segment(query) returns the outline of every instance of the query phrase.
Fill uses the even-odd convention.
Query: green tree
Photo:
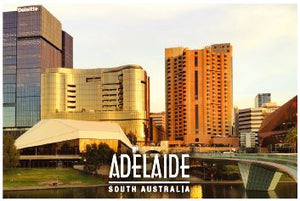
[[[97,169],[101,167],[101,165],[105,165],[110,164],[114,153],[116,153],[105,143],[101,143],[97,146],[96,144],[88,145],[86,147],[86,151],[82,156],[82,160],[84,165],[84,169],[87,173],[92,174],[96,174]]]
[[[296,152],[297,148],[297,130],[294,126],[287,134],[285,140],[285,142],[289,144],[289,146],[290,144],[292,148],[292,152]]]
[[[12,135],[3,135],[3,167],[6,168],[14,168],[18,165],[19,161],[19,153],[15,146],[15,141]]]

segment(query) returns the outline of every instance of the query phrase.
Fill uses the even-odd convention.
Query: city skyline
[[[200,49],[210,44],[229,42],[233,45],[233,92],[234,106],[241,108],[254,107],[253,98],[259,93],[272,93],[272,100],[280,105],[288,100],[297,93],[297,68],[296,63],[297,59],[296,50],[297,46],[296,23],[296,5],[231,5],[215,4],[149,5],[118,5],[96,4],[84,5],[42,4],[64,24],[64,29],[74,37],[74,68],[105,67],[129,64],[137,64],[142,66],[147,72],[150,77],[151,112],[165,111],[165,102],[164,69],[164,48],[181,46],[193,49]],[[4,5],[4,11],[16,10],[17,6],[23,6],[23,4]],[[89,10],[89,12],[80,13],[81,10]]]

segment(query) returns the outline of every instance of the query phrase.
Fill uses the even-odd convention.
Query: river
[[[163,192],[149,193],[143,193],[138,191],[134,193],[130,192],[120,193],[112,193],[108,192],[108,186],[97,187],[81,188],[54,189],[44,190],[15,191],[4,191],[3,195],[5,199],[6,198],[297,198],[297,183],[279,183],[275,190],[270,192],[250,191],[245,191],[243,184],[212,184],[190,185],[190,193],[167,193]]]

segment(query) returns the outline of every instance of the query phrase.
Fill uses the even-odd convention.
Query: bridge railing
[[[244,155],[239,155],[235,156],[235,158],[239,158],[253,160],[263,161],[272,162],[285,165],[289,165],[288,166],[297,168],[297,155],[289,155],[283,154],[285,155],[275,154],[242,154]]]
[[[241,153],[235,153],[231,152],[233,153],[194,153],[190,155],[195,156],[211,158],[238,158],[242,159],[255,160],[273,162],[288,165],[292,166],[297,167],[297,154],[289,154],[269,153],[247,153],[249,154]]]

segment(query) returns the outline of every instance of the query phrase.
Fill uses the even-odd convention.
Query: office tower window
[[[15,120],[16,98],[16,75],[17,55],[16,51],[17,41],[17,12],[4,12],[3,15],[3,127],[15,127]]]
[[[195,98],[198,99],[198,71],[195,71]]]
[[[198,65],[198,57],[195,57],[194,64],[196,68]]]
[[[196,133],[198,136],[199,132],[199,118],[198,105],[195,105],[195,127]]]

